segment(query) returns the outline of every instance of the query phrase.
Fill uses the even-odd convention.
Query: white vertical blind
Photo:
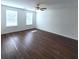
[[[17,11],[10,10],[6,10],[6,26],[9,26],[7,27],[12,26],[17,26],[18,25],[17,22]]]
[[[27,13],[26,14],[26,25],[32,25],[33,21],[33,13],[29,12]]]

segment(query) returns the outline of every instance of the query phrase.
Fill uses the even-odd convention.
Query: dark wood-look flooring
[[[67,38],[54,34],[49,33],[44,31],[34,29],[32,30],[24,31],[12,33],[2,35],[1,38],[2,36],[1,43],[1,50],[2,48],[1,53],[1,59],[78,59],[78,41],[76,40],[71,39]]]

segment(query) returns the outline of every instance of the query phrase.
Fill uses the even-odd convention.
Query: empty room
[[[1,0],[1,59],[78,59],[78,0]]]

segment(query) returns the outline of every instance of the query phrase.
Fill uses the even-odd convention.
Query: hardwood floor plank
[[[11,33],[5,34],[0,36],[2,37],[1,40],[1,54],[2,58],[0,59],[78,59],[78,42],[79,41],[68,38],[55,34],[44,31],[37,29],[32,29],[30,30],[22,31]]]

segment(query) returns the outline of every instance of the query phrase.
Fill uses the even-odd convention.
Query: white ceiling
[[[26,9],[35,9],[33,8],[37,5],[36,4],[40,2],[41,3],[41,7],[45,7],[49,8],[54,7],[58,7],[62,6],[63,7],[68,6],[73,7],[73,6],[77,7],[77,0],[2,0],[1,3],[5,5],[13,6]]]

